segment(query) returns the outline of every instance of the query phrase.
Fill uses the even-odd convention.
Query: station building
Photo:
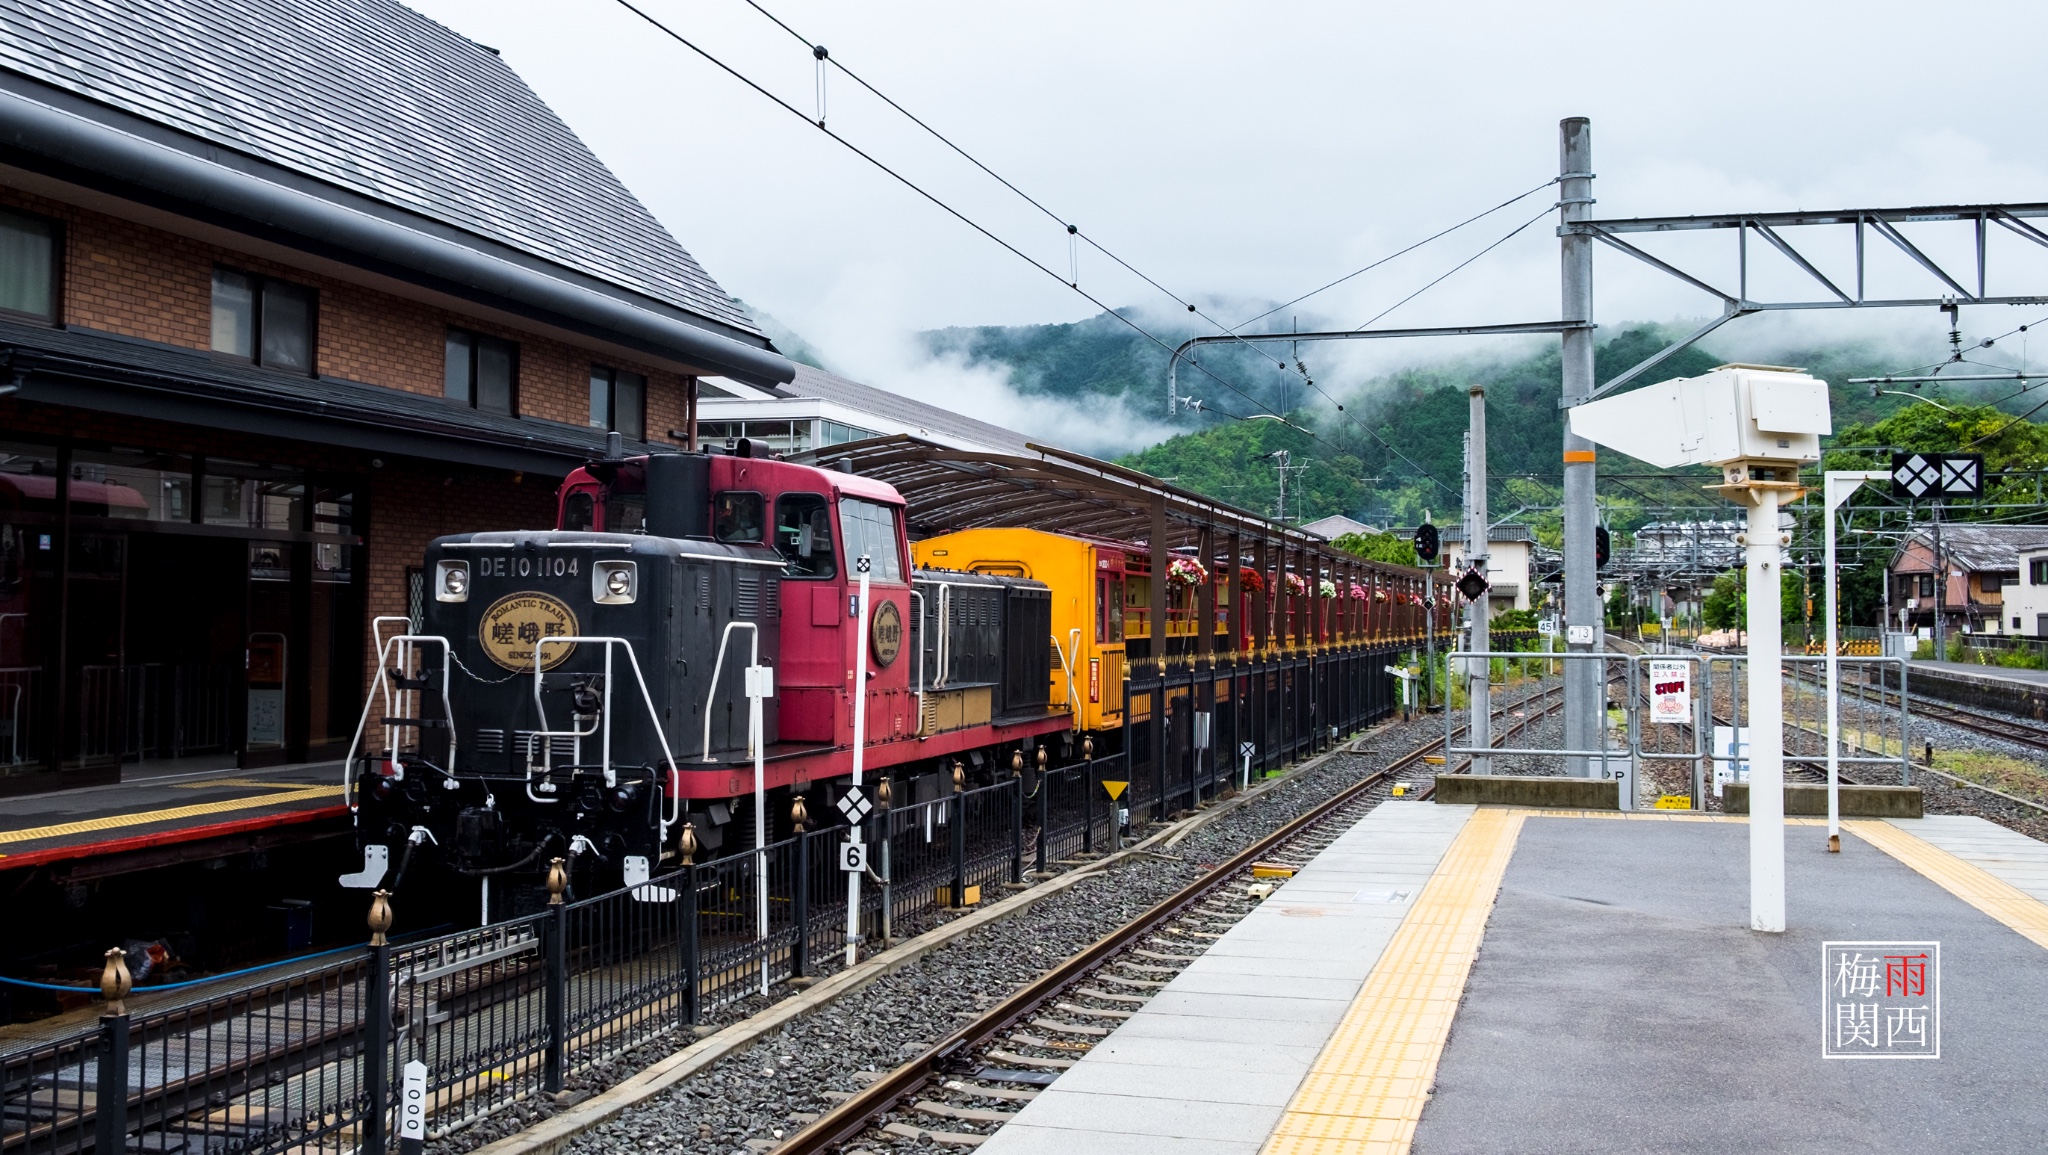
[[[876,437],[903,436],[946,448],[1006,454],[1027,454],[1032,440],[1022,433],[800,363],[789,382],[749,384],[724,378],[705,378],[698,385],[698,434],[705,446],[734,446],[742,438],[775,453],[800,454]]]
[[[131,0],[121,5],[39,0],[0,10],[0,795],[68,788],[148,774],[339,757],[359,715],[379,617],[412,617],[423,545],[442,532],[551,525],[554,483],[619,433],[628,452],[691,447],[698,376],[773,388],[795,373],[744,311],[496,53],[390,0]]]

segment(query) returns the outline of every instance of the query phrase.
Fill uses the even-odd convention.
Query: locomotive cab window
[[[588,531],[594,529],[596,501],[594,491],[587,487],[572,490],[563,500],[560,529],[571,531]]]
[[[831,522],[825,497],[817,494],[789,493],[777,498],[774,538],[774,545],[785,561],[784,576],[798,578],[828,578],[836,575],[832,545]]]
[[[713,504],[713,534],[717,541],[729,543],[763,543],[763,495],[753,492],[729,491],[716,495]]]
[[[840,502],[839,521],[849,571],[856,571],[857,559],[865,554],[870,558],[872,580],[901,582],[903,573],[898,552],[897,513],[896,508],[875,502],[843,497]]]

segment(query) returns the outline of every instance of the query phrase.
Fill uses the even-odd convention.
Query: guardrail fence
[[[299,973],[131,1016],[115,998],[97,1027],[0,1055],[0,1155],[150,1152],[396,1151],[400,1096],[415,1089],[427,1102],[423,1138],[443,1136],[533,1094],[559,1091],[573,1073],[663,1040],[685,1046],[693,1026],[771,986],[833,967],[845,949],[847,879],[837,854],[846,826],[799,832],[763,848],[678,867],[637,887],[552,903],[538,912],[476,929],[384,944],[326,959]],[[1131,777],[1120,754],[1012,777],[912,805],[878,808],[862,825],[870,856],[859,905],[860,935],[876,950],[911,925],[1021,880],[1025,871],[1114,845],[1116,811],[1100,784]],[[408,1065],[425,1074],[407,1088]]]
[[[1726,782],[1747,780],[1748,656],[1739,654],[1502,653],[1453,652],[1448,667],[1459,679],[1484,669],[1489,693],[1521,675],[1562,662],[1597,662],[1607,688],[1606,724],[1597,745],[1567,750],[1560,744],[1481,747],[1455,733],[1469,711],[1445,711],[1447,757],[1474,757],[1476,771],[1493,759],[1515,759],[1517,773],[1564,776],[1585,765],[1588,776],[1626,782],[1624,799],[1631,808],[1657,804],[1652,782],[1672,776],[1656,772],[1678,767],[1690,781],[1687,804],[1703,810],[1708,792],[1719,797]],[[1880,768],[1903,784],[1911,784],[1904,658],[1840,655],[1840,767]],[[1784,655],[1783,712],[1788,766],[1826,767],[1826,655]],[[1646,782],[1645,763],[1654,771]]]

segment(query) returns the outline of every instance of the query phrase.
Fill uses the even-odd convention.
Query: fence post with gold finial
[[[115,947],[106,951],[100,990],[107,1005],[101,1017],[102,1049],[97,1061],[96,1150],[119,1152],[127,1149],[127,1114],[129,1103],[130,1021],[124,1000],[133,988],[123,948]]]
[[[363,1124],[361,1150],[381,1153],[386,1147],[391,1090],[390,1075],[392,1010],[390,988],[391,950],[386,933],[394,922],[389,890],[374,890],[367,923],[371,932],[367,973],[364,985],[365,1045],[361,1054],[362,1085],[368,1105]]]
[[[546,878],[548,905],[544,1007],[547,1035],[543,1055],[543,1090],[550,1094],[559,1093],[564,1087],[567,1034],[567,985],[566,946],[570,906],[564,901],[569,882],[566,858],[556,857],[551,859]]]
[[[792,950],[792,978],[800,980],[808,976],[809,948],[808,940],[811,872],[810,839],[807,834],[808,819],[807,806],[803,795],[793,795],[791,806],[791,821],[796,847],[796,876],[793,880],[792,912],[795,934]]]

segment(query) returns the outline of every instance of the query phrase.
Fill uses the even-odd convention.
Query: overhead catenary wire
[[[829,127],[821,119],[812,118],[714,54],[678,32],[630,0],[615,0],[620,6],[780,108],[819,130],[843,147],[955,219],[1074,292],[1171,355],[1175,347],[1049,267]],[[1265,407],[1254,396],[1206,368],[1195,366],[1203,375],[1235,393],[1263,412]],[[1300,430],[1313,439],[1313,432]]]
[[[858,74],[841,59],[830,55],[825,48],[800,32],[756,0],[743,0],[753,9],[811,52],[822,68],[829,64],[923,131],[1061,227],[1067,235],[1069,243],[1069,287],[1078,291],[1078,256],[1074,247],[1077,241],[1088,246],[1228,336],[1238,337],[1237,330],[1433,242],[1519,202],[1557,183],[1561,178],[1553,177],[1387,256],[1234,326],[1228,326],[1106,247],[1072,221],[1057,212],[981,160],[955,141]],[[1425,478],[1451,494],[1455,491],[1368,428],[1368,434]],[[1308,385],[1336,404],[1327,392],[1320,389],[1298,359],[1293,368]],[[1206,376],[1219,381],[1250,400],[1246,394],[1225,382],[1191,358],[1189,363]],[[1262,357],[1269,356],[1241,336],[1237,341]],[[1315,439],[1313,432],[1280,418],[1283,423]],[[1286,362],[1276,359],[1276,365],[1285,372],[1290,368]],[[1209,410],[1196,403],[1198,410],[1230,414],[1221,410]],[[1461,268],[1477,256],[1456,266]],[[1504,242],[1505,238],[1479,255]]]

